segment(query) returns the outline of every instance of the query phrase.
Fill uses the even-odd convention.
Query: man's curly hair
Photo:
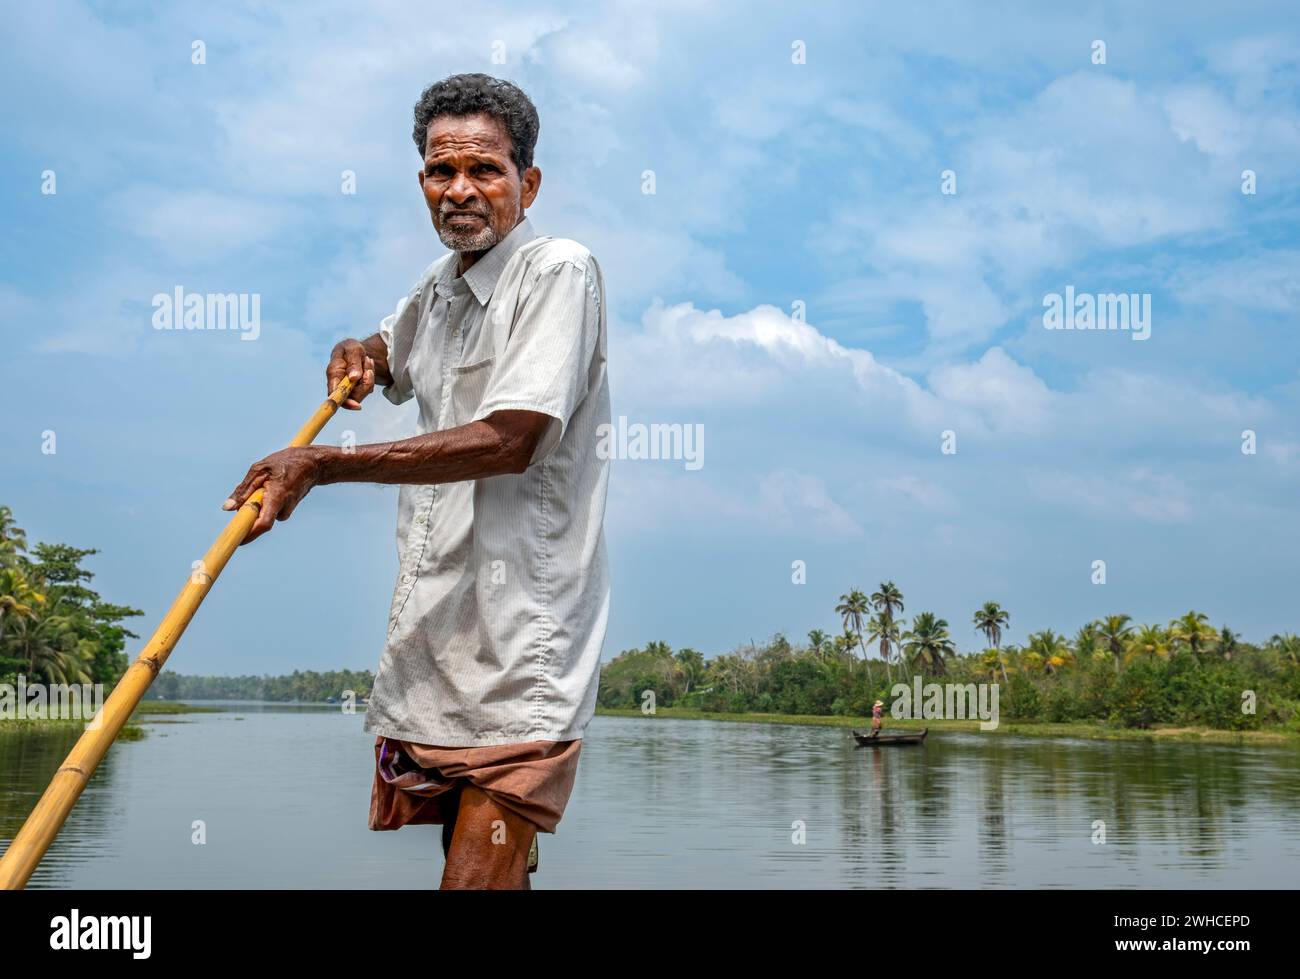
[[[533,103],[522,90],[510,82],[481,73],[464,73],[450,76],[428,87],[415,105],[413,139],[422,158],[425,152],[428,125],[436,118],[444,115],[461,116],[485,113],[500,120],[513,145],[512,159],[520,175],[532,165],[534,150],[539,131],[539,118]]]

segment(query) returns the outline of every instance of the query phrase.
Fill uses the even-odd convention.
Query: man
[[[877,737],[882,727],[882,713],[884,705],[882,701],[878,700],[873,703],[871,731],[873,737]]]
[[[409,823],[443,823],[444,887],[529,888],[527,859],[537,832],[554,832],[571,792],[583,733],[593,714],[610,596],[603,529],[609,463],[597,453],[598,426],[610,424],[603,275],[593,255],[574,240],[537,236],[525,214],[538,195],[542,172],[531,162],[539,126],[535,107],[517,86],[482,74],[454,75],[426,89],[415,108],[415,140],[424,160],[418,177],[437,235],[452,252],[432,264],[372,337],[338,342],[327,366],[327,388],[349,375],[357,384],[343,407],[356,410],[378,382],[393,404],[417,399],[419,436],[344,450],[318,445],[280,451],[253,465],[225,505],[238,508],[260,486],[266,497],[245,544],[288,517],[314,485],[348,481],[400,483],[397,538],[400,570],[390,609],[387,638],[364,726],[377,735],[369,828],[388,831]]]

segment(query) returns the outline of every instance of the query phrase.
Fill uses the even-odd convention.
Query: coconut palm
[[[1132,631],[1131,617],[1125,614],[1111,615],[1097,621],[1097,636],[1108,650],[1112,656],[1116,673],[1119,674],[1121,662],[1125,654],[1127,640]]]
[[[1109,655],[1101,647],[1096,622],[1091,622],[1085,624],[1077,630],[1073,643],[1073,647],[1078,660],[1089,660]]]
[[[996,648],[988,648],[980,655],[979,662],[982,671],[987,671],[990,681],[996,682],[1000,673],[1004,683],[1009,683],[1003,650]]]
[[[1028,651],[1037,656],[1045,671],[1050,674],[1063,667],[1074,665],[1075,656],[1064,637],[1049,629],[1029,635]]]
[[[892,674],[890,650],[899,648],[900,642],[900,630],[899,623],[882,612],[869,619],[867,625],[867,637],[869,641],[878,642],[882,655],[886,662],[889,681],[892,685]]]
[[[18,566],[0,568],[0,638],[3,638],[6,627],[6,619],[27,618],[34,617],[45,603],[45,595],[37,589]]]
[[[684,648],[674,654],[678,675],[684,684],[683,695],[689,694],[694,686],[703,681],[707,673],[707,663],[702,653],[690,648]]]
[[[809,647],[810,651],[820,659],[823,656],[824,648],[831,639],[826,633],[819,629],[813,629],[808,634]]]
[[[1218,634],[1208,622],[1208,616],[1192,610],[1170,623],[1169,634],[1175,643],[1185,644],[1194,656],[1199,660],[1203,650],[1216,639]]]
[[[1009,682],[1000,649],[1003,630],[1009,626],[1009,614],[997,602],[989,601],[974,615],[974,624],[977,630],[984,634],[987,644],[995,653],[1001,667],[1004,682]]]
[[[1288,632],[1281,634],[1274,634],[1268,641],[1267,646],[1278,654],[1282,660],[1292,666],[1300,666],[1300,637]]]
[[[866,595],[859,590],[853,589],[847,594],[841,596],[841,600],[835,611],[841,615],[844,629],[856,635],[858,644],[862,652],[863,661],[866,665],[868,680],[872,678],[863,635],[864,621],[870,613],[870,603]]]
[[[837,657],[841,660],[851,664],[855,659],[853,652],[854,647],[858,644],[858,638],[847,628],[843,633],[832,640],[832,647]]]
[[[1149,658],[1163,660],[1169,658],[1171,647],[1169,634],[1158,625],[1143,625],[1128,640],[1128,651],[1125,657],[1126,662],[1138,656],[1144,656]]]
[[[898,648],[898,636],[897,615],[904,610],[904,606],[902,593],[893,582],[889,581],[881,584],[877,592],[873,593],[870,600],[881,619],[882,627],[875,636],[879,641],[882,658],[889,664],[892,652]],[[890,678],[892,682],[892,672]]]
[[[15,563],[19,554],[26,551],[26,540],[25,533],[21,528],[17,527],[10,506],[0,506],[0,567],[8,567]]]
[[[48,614],[35,617],[15,619],[6,643],[17,655],[27,659],[27,676],[42,677],[50,683],[90,683],[96,648],[95,641],[82,638],[72,617],[59,614]]]
[[[1225,661],[1231,661],[1239,646],[1239,635],[1232,631],[1226,623],[1220,631],[1217,640],[1217,650]]]
[[[942,674],[947,672],[945,658],[956,654],[955,645],[949,635],[947,622],[930,612],[921,612],[913,620],[912,627],[903,637],[903,649],[912,663],[915,671],[915,663],[919,660],[923,667],[929,667],[933,673]]]

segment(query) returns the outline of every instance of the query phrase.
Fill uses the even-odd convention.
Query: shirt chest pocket
[[[446,427],[454,427],[467,424],[472,420],[482,402],[490,379],[495,358],[491,355],[475,362],[449,368],[448,384],[450,388],[449,395],[449,416]]]

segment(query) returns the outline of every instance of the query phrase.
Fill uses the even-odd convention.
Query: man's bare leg
[[[536,828],[530,821],[497,804],[483,791],[471,783],[462,789],[440,889],[531,889],[527,868],[527,859]]]

